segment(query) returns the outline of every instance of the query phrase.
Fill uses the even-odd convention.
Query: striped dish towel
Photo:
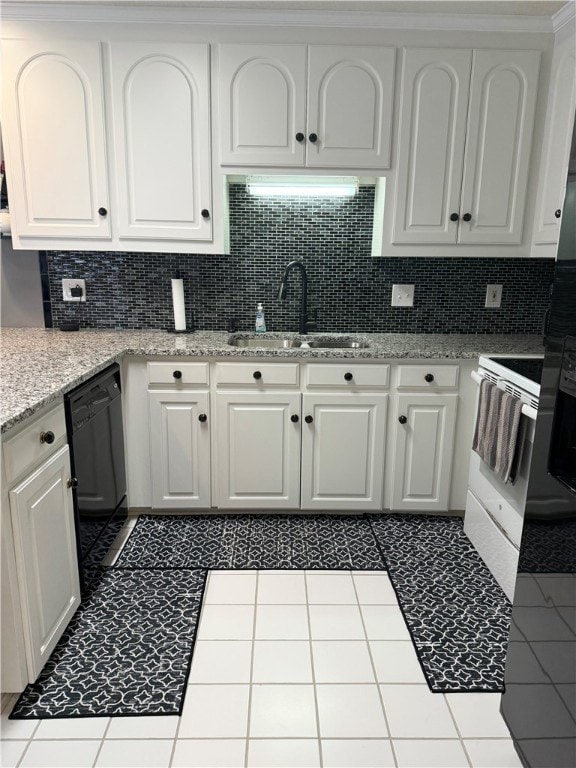
[[[522,404],[520,400],[512,395],[498,388],[490,381],[483,379],[480,385],[480,392],[475,431],[472,448],[491,469],[495,471],[504,482],[514,482],[514,468],[518,463],[517,449],[520,443],[519,439]]]

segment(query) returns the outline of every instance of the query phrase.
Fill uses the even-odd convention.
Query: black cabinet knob
[[[458,221],[459,217],[459,214],[455,212],[450,215],[450,220],[454,222]]]
[[[302,132],[298,132],[295,137],[297,142],[303,142],[305,138],[305,136]]]
[[[205,423],[207,420],[207,416],[205,413],[201,413],[200,415],[199,413],[198,419],[201,423]]]
[[[202,218],[207,219],[210,217],[210,213],[208,209],[203,209],[202,208],[201,213]]]
[[[308,139],[309,137],[309,141],[313,143],[316,143],[318,139],[318,137],[316,133],[310,133]]]
[[[99,215],[103,217],[107,216],[108,211],[107,210],[106,208],[102,207],[101,206],[98,210]]]
[[[344,379],[347,381],[351,381],[353,378],[353,374],[349,372],[346,372],[344,375]]]
[[[78,486],[78,479],[74,477],[68,479],[66,484],[68,488],[77,488]]]
[[[174,371],[173,372],[173,378],[178,380],[182,378],[182,373],[180,370],[176,370]]]
[[[41,432],[40,435],[40,442],[44,444],[50,444],[54,443],[55,439],[55,434],[51,431],[47,431],[45,432]]]
[[[561,209],[557,209],[554,214],[554,215],[556,218],[560,218],[562,213]]]
[[[400,415],[402,416],[399,416],[398,420],[400,424],[406,424],[407,422],[407,417],[404,415]]]
[[[311,424],[313,421],[313,417],[310,415],[305,416],[305,419],[304,419],[307,424]]]
[[[291,422],[296,423],[299,421],[299,417],[297,414],[293,414],[290,418]]]
[[[434,381],[434,375],[430,373],[427,373],[424,377],[426,382],[430,382],[429,383]]]
[[[473,216],[469,213],[465,213],[462,218],[466,222],[467,222],[471,221],[472,217]]]
[[[259,371],[254,371],[253,374],[253,378],[256,380],[260,380],[262,377],[262,373]]]

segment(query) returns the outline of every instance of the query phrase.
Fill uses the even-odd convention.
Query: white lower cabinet
[[[458,398],[457,394],[406,394],[397,395],[397,417],[395,430],[392,481],[392,509],[406,511],[444,511],[448,509]]]
[[[206,508],[210,506],[210,443],[209,392],[168,392],[150,391],[149,396],[150,438],[152,505],[156,508]]]
[[[78,606],[80,602],[80,593],[72,497],[68,482],[70,478],[69,448],[65,445],[35,471],[9,492],[10,506],[26,652],[29,682],[35,680]]]
[[[259,393],[220,393],[216,394],[217,414],[216,452],[218,469],[218,506],[224,508],[298,508],[300,498],[300,393]]]
[[[308,509],[355,510],[360,509],[381,510],[384,472],[384,451],[386,418],[388,394],[357,394],[327,395],[303,394],[301,508]]]

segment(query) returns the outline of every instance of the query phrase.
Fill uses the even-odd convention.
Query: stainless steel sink
[[[228,342],[229,345],[237,347],[250,348],[296,348],[301,346],[301,341],[296,339],[270,338],[258,338],[236,337],[231,337]]]
[[[324,349],[336,349],[340,348],[359,349],[367,348],[368,344],[362,341],[346,340],[326,340],[322,341],[311,341],[307,343],[310,348]]]
[[[271,338],[237,337],[232,335],[227,343],[232,346],[246,348],[295,348],[306,347],[314,349],[360,349],[367,348],[368,344],[362,341],[347,339],[338,339],[336,338],[323,340],[319,339]]]

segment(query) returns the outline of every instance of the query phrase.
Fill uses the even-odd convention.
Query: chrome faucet
[[[289,273],[292,269],[297,269],[301,272],[302,280],[302,288],[300,304],[299,321],[299,333],[303,335],[307,334],[309,330],[312,330],[316,326],[308,320],[307,307],[308,279],[306,270],[303,262],[296,260],[292,260],[285,268],[278,291],[277,298],[284,301],[287,297],[286,279]]]

